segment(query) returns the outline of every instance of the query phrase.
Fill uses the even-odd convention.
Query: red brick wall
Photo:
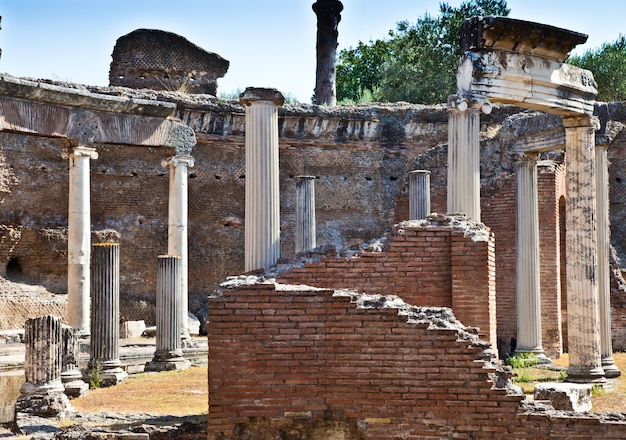
[[[495,375],[502,370],[476,358],[484,347],[443,309],[434,310],[415,308],[377,296],[364,297],[359,295],[271,283],[237,285],[233,281],[220,295],[209,299],[209,406],[208,439],[338,438],[351,439],[442,439],[596,438],[613,439],[626,438],[626,423],[602,421],[592,414],[579,415],[550,411],[535,411],[530,403],[520,407],[523,395],[494,386]]]
[[[325,258],[319,263],[308,263],[302,268],[295,268],[289,273],[281,275],[281,282],[327,288],[348,288],[363,292],[398,296],[411,305],[424,306],[452,307],[456,316],[466,325],[479,328],[481,337],[495,344],[496,326],[494,321],[489,321],[495,317],[495,261],[493,237],[479,224],[470,223],[482,229],[487,240],[474,240],[449,226],[409,226],[402,224],[397,228],[384,252],[365,252],[351,258]]]

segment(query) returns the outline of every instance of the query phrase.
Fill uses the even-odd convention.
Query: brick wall
[[[208,439],[338,438],[349,439],[442,439],[596,438],[617,439],[626,437],[626,424],[589,414],[580,415],[537,409],[530,403],[520,404],[525,396],[511,389],[503,369],[476,358],[486,345],[465,328],[445,309],[411,307],[393,298],[262,282],[253,277],[242,277],[225,284],[221,294],[209,299],[209,406]]]
[[[398,296],[411,305],[426,306],[452,307],[456,316],[466,325],[478,327],[482,337],[495,343],[496,328],[495,319],[495,261],[493,236],[479,223],[469,222],[463,217],[432,216],[421,226],[419,222],[401,223],[396,227],[384,252],[363,252],[351,258],[324,258],[320,263],[309,263],[281,276],[281,280],[293,284],[303,284],[325,288],[350,288],[366,293],[378,293]]]

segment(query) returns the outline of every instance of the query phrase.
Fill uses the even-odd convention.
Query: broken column
[[[183,356],[181,339],[180,288],[180,278],[181,258],[177,256],[162,255],[157,257],[157,281],[156,304],[156,349],[153,359],[145,365],[145,371],[158,371],[181,370],[187,369],[191,364]]]
[[[610,295],[610,271],[609,254],[610,238],[609,215],[609,183],[607,154],[608,146],[596,144],[595,153],[597,223],[598,257],[598,276],[600,339],[601,347],[601,362],[606,378],[618,377],[621,373],[615,364],[612,354],[611,310]]]
[[[191,339],[188,328],[188,169],[194,166],[194,159],[189,155],[180,154],[162,162],[163,167],[169,167],[170,173],[168,213],[168,254],[180,256],[181,260],[180,265],[180,305],[179,312],[181,316],[180,323],[182,331],[183,345],[191,345]]]
[[[491,104],[485,99],[470,98],[460,95],[451,95],[448,99],[448,165],[447,206],[448,214],[464,213],[472,220],[480,222],[480,156],[479,147],[480,119],[480,111],[489,114],[492,109]]]
[[[566,164],[567,180],[566,227],[567,234],[566,249],[568,337],[569,365],[567,372],[567,380],[574,382],[601,382],[605,380],[601,360],[598,297],[597,238],[595,155],[595,131],[591,115],[583,115],[562,118],[566,134]]]
[[[417,220],[424,219],[430,215],[430,171],[424,170],[416,170],[409,172],[409,220]]]
[[[61,330],[62,344],[62,368],[60,376],[63,384],[66,395],[73,397],[79,397],[84,396],[87,392],[89,385],[82,380],[82,374],[80,370],[78,361],[79,357],[79,340],[74,329],[70,326],[63,325]]]
[[[516,206],[516,286],[517,308],[517,340],[516,353],[532,353],[545,359],[542,344],[540,280],[539,229],[537,178],[537,161],[540,153],[522,153],[517,156],[516,167],[516,183],[517,187]]]
[[[298,176],[296,179],[296,222],[295,233],[296,253],[306,252],[316,247],[316,229],[315,206],[315,176]]]
[[[62,359],[61,318],[51,315],[28,319],[25,323],[25,382],[20,390],[21,394],[16,403],[16,412],[24,412],[42,416],[55,416],[69,409],[69,402],[64,393],[64,389],[61,379]]]
[[[72,149],[69,153],[65,153],[63,157],[70,160],[69,169],[68,256],[68,316],[69,324],[78,331],[79,335],[84,337],[89,335],[90,314],[90,228],[91,224],[90,215],[90,170],[89,161],[98,157],[95,149],[83,146],[79,146]]]
[[[276,89],[256,88],[247,88],[240,96],[240,101],[245,107],[246,184],[245,209],[245,271],[267,269],[274,265],[280,256],[280,227],[278,113],[278,107],[284,103],[284,96]]]
[[[127,374],[121,367],[119,356],[119,243],[97,243],[93,245],[92,262],[92,295],[91,336],[89,370],[99,376],[102,386],[109,386],[118,384],[127,378]]]

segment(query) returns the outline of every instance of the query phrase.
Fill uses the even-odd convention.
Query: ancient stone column
[[[20,390],[21,394],[18,398],[15,405],[16,411],[46,417],[56,416],[70,409],[69,400],[65,394],[61,378],[62,360],[61,319],[51,315],[28,319],[25,323],[25,381]]]
[[[424,170],[416,170],[409,172],[409,220],[417,220],[424,219],[430,215],[430,171]]]
[[[298,176],[296,179],[296,224],[295,233],[296,253],[306,252],[316,247],[316,230],[315,207],[315,176]]]
[[[598,256],[598,280],[601,357],[601,362],[606,378],[618,377],[621,373],[615,364],[612,354],[612,345],[610,287],[610,271],[609,254],[610,238],[609,215],[609,182],[607,152],[609,145],[596,145],[595,152],[597,224]]]
[[[162,255],[157,257],[157,281],[156,304],[156,349],[153,359],[145,365],[145,371],[185,370],[191,365],[183,356],[181,337],[181,316],[180,312],[181,302],[180,287],[181,289],[180,278],[181,258],[177,256]]]
[[[240,96],[240,102],[244,105],[246,114],[245,119],[246,175],[245,192],[245,271],[267,269],[274,265],[280,256],[280,210],[279,187],[278,108],[284,101],[283,95],[275,89],[247,88]]]
[[[539,157],[538,153],[518,154],[516,165],[516,183],[517,187],[516,206],[516,273],[517,321],[517,340],[516,353],[532,353],[545,359],[542,346],[540,272],[539,237],[538,195],[537,184],[537,161]]]
[[[448,169],[447,202],[448,214],[465,213],[471,220],[480,221],[480,154],[479,150],[480,112],[490,113],[492,108],[490,103],[485,100],[468,99],[459,95],[451,95],[448,99]]]
[[[63,325],[61,333],[62,337],[62,370],[60,375],[64,388],[65,392],[68,396],[77,397],[84,396],[87,392],[89,385],[82,380],[82,374],[79,368],[79,340],[74,329],[70,326]]]
[[[89,369],[91,373],[98,372],[102,386],[108,386],[115,385],[126,379],[127,374],[121,367],[119,355],[119,243],[95,243],[92,249],[92,294],[91,337]]]
[[[94,148],[79,146],[64,154],[65,158],[69,159],[69,198],[68,231],[68,320],[70,325],[78,331],[79,336],[89,336],[90,312],[90,229],[91,225],[90,214],[90,172],[89,159],[96,159],[98,155]]]
[[[595,142],[594,129],[590,115],[563,118],[566,135],[566,163],[567,181],[566,226],[567,235],[566,248],[568,338],[569,366],[567,372],[569,382],[600,382],[605,380],[601,361],[598,296],[597,237],[595,155],[594,146]]]
[[[194,166],[194,159],[188,155],[177,155],[161,163],[165,167],[169,167],[170,173],[168,215],[168,254],[180,256],[181,260],[180,267],[181,286],[180,291],[180,304],[179,313],[181,314],[180,325],[184,345],[191,345],[191,339],[188,328],[188,169]]]

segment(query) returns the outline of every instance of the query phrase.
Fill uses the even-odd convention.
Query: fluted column
[[[280,256],[280,221],[278,109],[285,102],[282,94],[275,89],[247,88],[240,96],[240,102],[244,105],[246,114],[245,119],[246,175],[245,188],[246,192],[245,203],[245,270],[267,269],[274,265]]]
[[[94,148],[79,146],[64,154],[64,158],[69,159],[69,188],[68,241],[68,320],[70,325],[82,336],[88,336],[90,332],[89,326],[90,302],[90,229],[91,225],[90,214],[90,159],[96,159],[98,155]]]
[[[595,151],[596,173],[596,195],[597,217],[598,261],[599,320],[600,326],[601,362],[606,378],[618,377],[621,373],[615,364],[612,353],[611,308],[611,301],[609,250],[610,243],[609,208],[609,182],[607,152],[609,145],[596,145]]]
[[[79,358],[79,340],[75,330],[70,326],[63,325],[61,333],[62,339],[62,370],[60,375],[66,395],[74,397],[80,397],[86,395],[89,385],[82,380],[82,374],[79,368],[78,360]]]
[[[516,182],[517,186],[516,205],[516,286],[517,308],[517,343],[516,352],[520,353],[527,352],[545,358],[542,346],[540,275],[538,198],[537,177],[537,161],[539,157],[538,153],[518,154],[516,165]]]
[[[449,214],[464,213],[472,220],[480,222],[480,153],[479,149],[480,119],[480,111],[489,114],[492,108],[490,103],[484,99],[467,98],[459,95],[451,95],[448,99],[448,167],[447,208]]]
[[[416,170],[409,172],[409,220],[417,220],[424,219],[430,215],[430,171],[424,170]]]
[[[127,375],[121,367],[119,355],[119,243],[97,243],[93,245],[92,256],[92,314],[91,321],[92,327],[89,368],[91,371],[101,368],[100,376],[102,380],[102,386],[114,385],[126,379]]]
[[[296,179],[296,228],[295,233],[296,253],[306,252],[316,247],[316,229],[315,206],[315,176],[298,176]]]
[[[25,383],[22,387],[21,392],[26,395],[56,393],[62,394],[64,390],[61,380],[62,360],[62,344],[61,333],[62,323],[60,318],[51,315],[28,319],[25,323]]]
[[[164,167],[169,167],[170,172],[168,214],[168,254],[180,256],[180,308],[179,306],[181,333],[184,345],[191,345],[191,339],[188,328],[188,169],[194,166],[194,158],[188,155],[177,155],[162,162]]]
[[[566,161],[567,183],[566,224],[567,237],[566,246],[568,336],[569,366],[567,372],[569,381],[578,382],[604,382],[604,372],[601,364],[598,298],[597,235],[595,157],[594,145],[595,145],[594,127],[590,116],[563,118],[566,135]]]
[[[145,365],[145,371],[185,370],[190,364],[183,356],[180,330],[181,326],[180,276],[181,260],[179,256],[162,255],[157,257],[157,281],[156,304],[156,349],[153,359]]]

